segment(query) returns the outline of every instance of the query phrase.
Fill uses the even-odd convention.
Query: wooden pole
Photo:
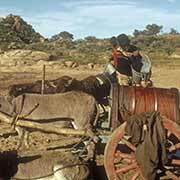
[[[33,122],[25,120],[19,119],[18,120],[16,124],[18,126],[34,129],[38,129],[37,130],[49,133],[61,134],[68,135],[76,135],[89,136],[89,135],[88,131],[84,130],[77,130],[69,128],[58,128],[53,126],[53,125],[51,126],[43,124],[41,124],[37,122]],[[0,112],[0,120],[9,124],[13,123],[12,122],[12,117],[11,117]]]
[[[44,64],[43,66],[42,77],[42,81],[41,94],[44,94],[45,84],[45,70],[46,66]]]

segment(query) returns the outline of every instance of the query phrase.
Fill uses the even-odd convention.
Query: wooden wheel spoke
[[[139,168],[131,179],[132,180],[136,180],[141,174],[141,170]]]
[[[132,154],[129,154],[118,152],[115,154],[114,164],[115,162],[115,164],[121,161],[124,161],[128,163],[131,163],[136,161],[136,157]]]
[[[176,144],[171,146],[168,148],[169,152],[172,152],[177,150],[180,149],[180,142]]]
[[[114,131],[111,137],[111,138],[108,142],[105,149],[105,162],[104,160],[105,168],[106,172],[109,180],[113,180],[118,179],[121,177],[126,177],[126,175],[129,175],[128,171],[130,171],[131,177],[128,179],[133,180],[135,180],[139,178],[142,178],[141,170],[137,163],[135,156],[136,147],[135,147],[127,137],[125,133],[125,129],[127,122],[125,122],[120,126],[116,129]],[[174,180],[178,180],[179,178],[176,174],[179,170],[180,163],[180,159],[175,157],[174,156],[173,154],[179,150],[180,150],[180,141],[179,143],[180,135],[180,127],[174,122],[164,117],[163,118],[162,122],[164,127],[167,131],[167,137],[169,141],[166,148],[170,154],[169,159],[169,163],[159,172],[163,171],[163,173],[158,174],[161,176],[166,174],[166,178],[167,177]]]
[[[119,150],[115,155],[115,157],[127,158],[128,159],[132,160],[136,160],[136,158],[134,154],[121,153]]]
[[[124,173],[130,170],[132,170],[138,168],[137,163],[135,162],[129,165],[124,166],[126,167],[118,168],[116,169],[116,173]]]
[[[114,160],[114,164],[118,163],[119,162],[123,159],[118,152],[117,154],[116,152]]]
[[[180,159],[171,159],[171,164],[176,165],[180,165]]]
[[[121,141],[127,145],[131,150],[135,151],[136,149],[136,147],[131,143],[123,137]]]
[[[168,178],[172,178],[174,180],[179,180],[179,179],[175,174],[170,171],[166,171],[166,176],[167,174]]]

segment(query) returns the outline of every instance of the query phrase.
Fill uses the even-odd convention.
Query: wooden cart
[[[168,149],[168,153],[176,153],[180,148],[180,126],[179,99],[180,99],[178,90],[174,88],[175,89],[150,88],[146,88],[130,86],[120,86],[115,83],[112,87],[111,96],[112,103],[111,104],[110,122],[110,126],[112,133],[109,140],[106,145],[104,157],[104,164],[107,176],[109,180],[116,180],[121,179],[122,175],[128,173],[128,179],[135,180],[141,176],[141,170],[137,163],[135,156],[136,147],[126,138],[126,131],[125,133],[126,122],[123,121],[122,115],[119,110],[121,109],[122,105],[132,114],[139,114],[143,112],[159,111],[164,118],[163,119],[162,123],[164,127],[167,131],[167,136],[172,145]],[[83,130],[65,129],[61,129],[43,125],[39,123],[35,122],[29,122],[19,119],[16,125],[22,127],[31,128],[51,133],[62,134],[69,134],[73,135],[90,136],[89,132]],[[170,160],[170,166],[174,167],[176,166],[180,167],[180,159],[174,159],[174,156],[169,156]],[[0,113],[0,119],[8,123],[12,123],[12,118],[4,114]],[[180,178],[169,169],[166,173],[168,178],[175,180]],[[128,151],[123,151],[119,148],[119,144],[130,150]],[[117,166],[121,161],[126,162],[121,164],[121,166]],[[176,143],[172,139],[176,138]]]
[[[104,163],[106,173],[109,180],[125,179],[129,179],[133,180],[138,179],[143,179],[140,168],[137,163],[135,155],[136,148],[126,137],[125,126],[126,128],[126,122],[122,122],[122,118],[119,111],[123,104],[127,110],[132,114],[139,114],[143,112],[159,111],[163,118],[162,123],[164,127],[167,131],[167,137],[171,145],[167,150],[168,153],[177,153],[178,149],[180,153],[180,126],[177,124],[180,124],[179,101],[179,93],[177,89],[147,88],[128,86],[121,86],[114,84],[112,87],[112,91],[111,95],[112,97],[110,125],[113,131],[107,143],[105,148]],[[178,173],[180,173],[180,158],[175,158],[172,155],[167,157],[170,163],[168,166],[173,168],[178,167]],[[165,171],[167,179],[171,179],[175,180],[180,178],[179,175],[170,170]],[[124,148],[128,149],[128,151],[124,151]],[[124,176],[128,173],[128,177]],[[174,138],[176,140],[174,143]]]

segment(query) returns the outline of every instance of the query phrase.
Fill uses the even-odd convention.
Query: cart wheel
[[[135,156],[135,153],[136,147],[128,141],[128,136],[126,136],[125,132],[126,122],[125,122],[115,130],[112,134],[105,148],[104,163],[106,173],[109,180],[129,179],[131,180],[140,179],[144,179],[141,173],[141,170],[137,163]],[[174,180],[179,179],[178,174],[180,170],[180,157],[174,157],[172,154],[180,153],[180,127],[174,122],[166,118],[162,120],[163,124],[163,125],[167,131],[168,142],[169,146],[167,147],[168,155],[168,160],[169,164],[165,168],[165,173],[160,176],[165,176]]]

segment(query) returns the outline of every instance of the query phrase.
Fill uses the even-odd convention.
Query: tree
[[[50,38],[50,41],[57,41],[61,42],[65,40],[66,41],[72,41],[73,39],[73,34],[70,33],[66,31],[62,31],[64,32],[60,32],[59,34],[55,35]]]
[[[176,29],[172,28],[171,27],[170,32],[169,34],[174,35],[179,35],[179,33]]]
[[[175,51],[175,47],[170,44],[166,43],[168,44],[164,47],[163,48],[169,57],[172,53],[176,52]]]
[[[150,26],[150,24],[146,26],[146,32],[147,34],[145,35],[156,35],[160,33],[163,27],[164,26],[160,26],[156,24],[151,24]]]
[[[134,37],[137,37],[141,35],[144,36],[151,36],[156,35],[160,33],[163,27],[164,26],[160,26],[155,24],[151,24],[150,26],[150,24],[145,27],[147,28],[143,30],[139,30],[135,29],[133,33]]]
[[[74,35],[66,31],[61,32],[59,33],[59,37],[60,37],[65,40],[73,40],[74,37],[72,36]]]
[[[134,37],[137,37],[142,34],[142,31],[140,31],[136,29],[135,29],[133,33]]]
[[[88,36],[84,38],[86,41],[92,42],[96,42],[97,40],[98,39],[94,36]]]

